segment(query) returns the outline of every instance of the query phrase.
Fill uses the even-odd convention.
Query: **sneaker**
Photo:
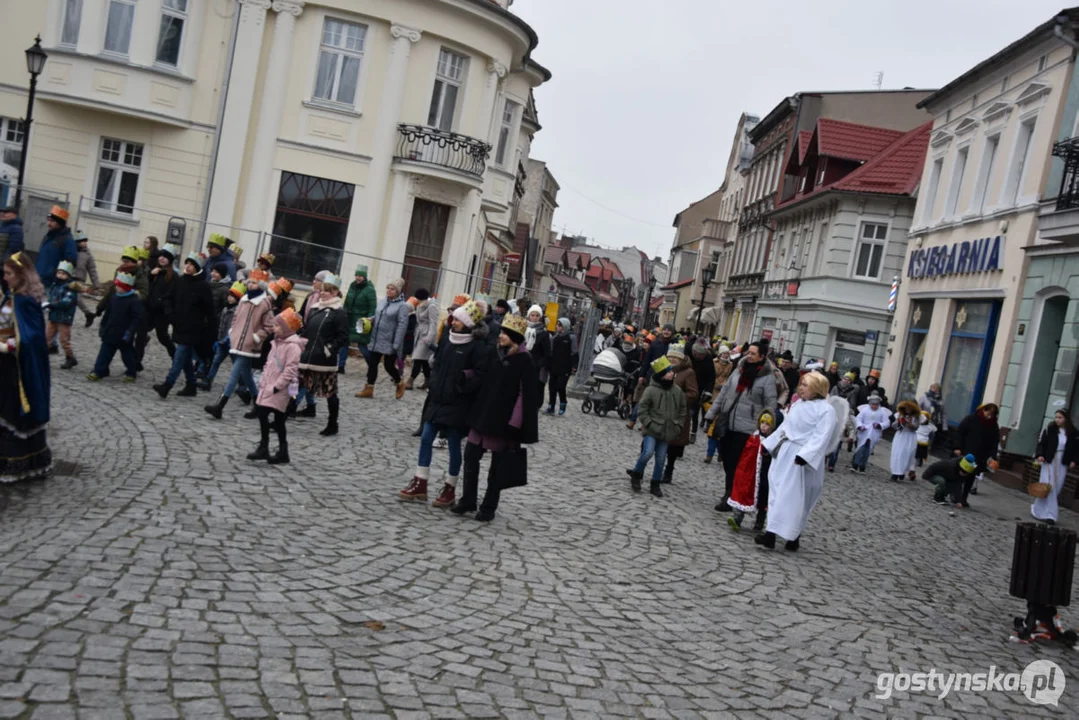
[[[87,374],[86,379],[90,381],[96,382],[101,380],[102,378],[92,371],[91,373]]]
[[[128,375],[124,375],[122,380],[124,383],[128,383],[128,384],[136,382],[136,377]]]
[[[449,507],[454,504],[455,498],[455,487],[446,482],[443,487],[442,491],[433,503],[433,507],[442,508]]]
[[[408,486],[400,492],[398,498],[405,501],[417,501],[426,502],[428,498],[427,493],[427,480],[417,477],[413,477]]]
[[[439,449],[448,449],[448,440],[445,438],[436,438],[433,442],[433,447]]]
[[[713,460],[713,456],[707,456],[703,459],[705,464],[710,464]]]
[[[944,499],[936,499],[934,498],[933,502],[937,505],[946,506],[951,504],[946,498]]]

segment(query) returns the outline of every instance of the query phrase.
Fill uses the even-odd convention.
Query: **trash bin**
[[[1010,583],[1010,594],[1036,605],[1066,606],[1070,603],[1077,539],[1075,531],[1033,522],[1017,523]]]

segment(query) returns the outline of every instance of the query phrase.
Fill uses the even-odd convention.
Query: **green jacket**
[[[639,418],[645,435],[667,442],[675,441],[680,437],[684,425],[687,421],[687,407],[685,397],[681,389],[675,386],[665,389],[653,380],[645,390],[639,404]]]
[[[349,329],[349,340],[364,345],[368,344],[370,337],[370,333],[361,333],[357,331],[356,326],[358,321],[364,318],[370,318],[374,316],[377,305],[377,300],[375,290],[371,282],[367,280],[361,285],[354,281],[349,287],[344,305],[348,317]]]

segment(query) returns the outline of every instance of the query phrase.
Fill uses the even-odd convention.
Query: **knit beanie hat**
[[[236,281],[230,286],[229,293],[236,297],[238,299],[244,296],[247,291],[246,285],[241,281]]]
[[[524,342],[528,324],[526,320],[519,315],[511,314],[507,314],[504,318],[501,327],[501,331],[507,335],[513,342],[519,345]]]
[[[693,357],[701,359],[709,355],[710,351],[710,347],[707,340],[702,337],[697,340],[692,346],[691,350]]]
[[[568,318],[563,317],[558,319],[558,324],[563,327],[564,330],[568,332],[571,328],[571,324]]]
[[[977,466],[976,457],[972,454],[968,454],[961,459],[959,464],[961,469],[965,472],[971,474],[975,472]]]
[[[498,299],[496,302],[496,307],[503,310],[508,314],[511,310],[509,303],[504,299]]]
[[[120,292],[128,292],[133,290],[136,280],[134,275],[130,273],[121,272],[116,275],[113,283]]]
[[[404,289],[406,284],[404,278],[399,278],[389,283],[389,284],[394,286],[397,290],[398,294],[402,293]]]
[[[673,360],[681,360],[685,358],[685,349],[684,345],[670,345],[667,352],[667,357]]]
[[[228,277],[229,274],[227,265],[221,262],[219,262],[214,264],[211,268],[212,271],[217,272],[219,276],[223,278]]]
[[[544,313],[538,304],[534,304],[528,309],[527,316],[530,318],[533,313],[538,313],[542,317]]]
[[[365,265],[358,265],[355,271],[355,277],[361,277],[366,280],[368,276],[368,267]]]

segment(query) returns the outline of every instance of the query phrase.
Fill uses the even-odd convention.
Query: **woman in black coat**
[[[448,442],[449,470],[434,507],[448,507],[453,504],[462,461],[461,446],[470,424],[473,404],[488,371],[492,351],[486,341],[488,330],[482,311],[475,303],[470,301],[454,310],[449,319],[446,344],[438,351],[432,371],[422,415],[421,436],[417,469],[411,481],[398,495],[401,500],[427,501],[427,487],[432,459],[432,448],[435,438],[441,434]]]
[[[165,400],[182,371],[186,384],[177,396],[192,397],[197,395],[195,370],[197,352],[212,336],[213,331],[214,305],[211,286],[205,280],[202,267],[205,258],[193,252],[185,261],[183,275],[176,279],[172,297],[176,310],[172,315],[174,350],[172,366],[163,383],[152,387]],[[166,257],[167,249],[161,256]]]
[[[464,454],[464,485],[461,498],[452,509],[453,514],[461,515],[476,510],[480,461],[487,450],[493,452],[486,493],[474,519],[488,522],[493,519],[503,490],[527,484],[526,452],[520,445],[538,442],[538,413],[542,398],[542,387],[539,382],[535,365],[524,345],[527,323],[519,316],[507,315],[503,321],[499,338],[499,357],[493,363],[472,410],[471,426]]]
[[[339,349],[348,344],[349,333],[347,316],[339,289],[341,282],[340,278],[330,273],[323,277],[320,295],[308,309],[301,335],[308,340],[300,359],[300,386],[315,396],[327,398],[329,416],[327,426],[319,433],[323,436],[332,436],[338,433],[339,404],[337,362]]]
[[[158,263],[149,273],[150,283],[144,322],[138,333],[135,344],[136,358],[141,367],[148,343],[150,330],[154,331],[159,342],[167,351],[170,359],[174,358],[175,351],[174,340],[169,337],[169,326],[172,321],[176,305],[174,295],[177,285],[177,278],[173,268],[175,246],[166,245],[164,249],[158,252],[156,262]],[[199,279],[206,281],[201,274]]]
[[[977,476],[985,472],[991,459],[996,460],[1000,436],[998,421],[999,409],[995,403],[986,403],[962,420],[954,434],[954,455],[960,457],[971,454],[976,458],[976,472],[966,480],[961,501],[965,508],[968,503],[968,494],[978,494],[974,485]]]
[[[549,403],[545,413],[554,415],[554,408],[557,394],[559,402],[559,415],[564,415],[567,407],[567,400],[566,389],[569,378],[575,366],[576,349],[573,337],[570,333],[570,324],[567,318],[559,318],[556,335],[551,340],[551,351],[549,369]]]

